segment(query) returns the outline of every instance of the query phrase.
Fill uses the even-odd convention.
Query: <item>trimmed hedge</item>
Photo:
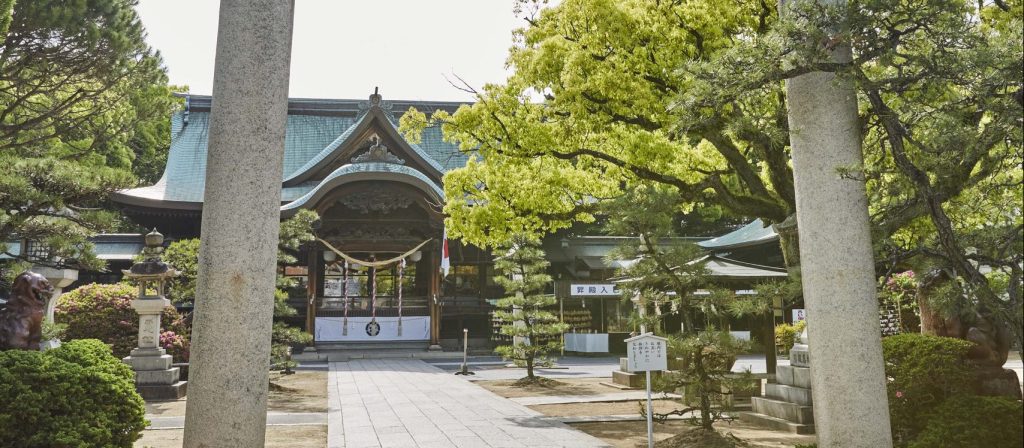
[[[961,448],[1018,448],[1024,446],[1024,409],[1021,402],[1010,398],[967,395],[960,395],[947,400],[928,413],[928,424],[916,439],[910,444],[911,448],[956,447]]]
[[[68,325],[64,335],[68,339],[98,339],[110,345],[115,357],[125,357],[137,346],[138,330],[138,316],[135,310],[131,308],[131,301],[137,297],[137,288],[124,284],[87,284],[60,296],[56,305],[54,318],[57,323]],[[161,345],[173,357],[175,362],[187,362],[189,354],[189,330],[181,316],[174,308],[169,306],[164,311],[161,321]]]
[[[133,372],[128,366],[112,355],[108,346],[99,340],[76,340],[64,344],[59,348],[43,352],[15,350],[0,351],[0,440],[5,448],[61,447],[131,447],[146,426],[144,402],[135,390]]]
[[[893,437],[898,444],[907,443],[916,439],[928,424],[928,413],[949,398],[970,392],[972,372],[964,357],[972,343],[960,339],[910,333],[884,338],[882,342],[887,381],[887,388]]]

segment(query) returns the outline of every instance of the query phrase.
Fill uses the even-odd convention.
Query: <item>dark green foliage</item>
[[[194,301],[195,293],[195,283],[197,276],[199,246],[200,242],[198,238],[191,238],[174,241],[168,245],[162,257],[165,262],[181,273],[177,276],[167,281],[166,288],[166,297],[176,304],[190,303]]]
[[[558,303],[554,296],[544,294],[544,290],[551,282],[551,277],[545,272],[549,264],[544,257],[544,253],[535,239],[520,235],[515,237],[504,246],[496,249],[496,253],[504,255],[495,260],[495,270],[499,275],[495,277],[495,282],[502,286],[508,296],[498,301],[495,317],[502,321],[501,334],[513,337],[514,343],[497,347],[495,351],[505,358],[524,364],[527,370],[527,379],[535,380],[534,367],[548,364],[547,354],[557,351],[562,347],[559,336],[568,329],[568,325],[561,323],[555,314],[545,309]]]
[[[733,338],[728,332],[711,330],[702,332],[696,335],[669,335],[668,359],[675,359],[680,365],[680,369],[667,371],[655,385],[656,390],[668,393],[682,392],[681,402],[686,406],[668,413],[654,415],[662,422],[669,414],[685,415],[692,411],[698,411],[701,415],[691,415],[687,420],[692,424],[707,428],[716,421],[732,419],[725,413],[729,412],[729,395],[739,392],[750,392],[754,387],[753,376],[748,372],[734,375],[731,370],[737,355],[749,350],[748,342]]]
[[[973,374],[964,357],[972,343],[959,339],[909,333],[894,336],[883,339],[883,352],[885,360],[885,371],[888,381],[887,388],[893,436],[897,442],[905,444],[916,439],[929,423],[928,414],[951,397],[970,393]]]
[[[912,448],[931,448],[946,447],[969,448],[1018,448],[1024,445],[1024,408],[1021,401],[1003,397],[960,395],[945,401],[928,412],[928,424],[917,438],[908,445]]]
[[[40,352],[14,350],[0,351],[0,439],[4,447],[17,448],[74,447],[131,447],[146,425],[144,401],[135,391],[133,373],[129,367],[111,354],[107,346],[98,340],[79,340],[69,342],[56,349]]]
[[[699,410],[699,417],[690,421],[710,430],[715,420],[727,419],[728,391],[740,391],[750,386],[750,377],[732,375],[731,368],[736,355],[749,349],[749,345],[732,337],[725,329],[730,318],[767,312],[767,301],[759,296],[741,296],[710,282],[703,261],[704,253],[699,247],[679,237],[677,199],[672,188],[654,185],[641,185],[613,201],[608,210],[607,232],[614,235],[638,236],[640,240],[618,247],[613,257],[636,261],[622,271],[624,297],[638,296],[646,314],[642,320],[648,330],[660,333],[662,316],[679,313],[684,327],[681,334],[670,339],[668,359],[677,359],[683,366],[677,371],[665,374],[657,386],[659,390],[670,392],[684,389],[683,408],[664,414],[655,414],[659,420],[671,415],[680,415]],[[699,289],[705,290],[706,294],[694,294]]]
[[[0,42],[0,251],[7,251],[6,242],[23,238],[41,243],[50,252],[46,258],[31,262],[62,263],[95,269],[104,267],[103,261],[96,259],[86,238],[96,233],[114,230],[119,224],[115,214],[104,210],[106,197],[114,191],[135,185],[134,168],[147,180],[154,180],[153,166],[160,163],[169,146],[169,116],[175,106],[159,56],[145,44],[143,27],[135,12],[135,0],[28,0],[15,2],[7,31]],[[0,28],[6,20],[5,14],[0,12]],[[0,9],[10,6],[10,2],[1,2]]]
[[[313,343],[313,339],[312,335],[298,328],[289,326],[282,322],[273,323],[272,334],[271,369],[274,370],[294,367],[298,364],[289,358],[288,348],[292,349],[292,354],[300,353],[303,348]]]
[[[114,355],[118,357],[127,356],[131,350],[137,346],[138,328],[138,314],[131,307],[131,301],[137,297],[137,288],[124,284],[89,284],[59,296],[55,311],[55,322],[66,325],[65,336],[69,340],[84,339],[98,339],[111,346]],[[187,362],[189,353],[188,337],[190,333],[188,326],[180,314],[172,307],[166,307],[161,318],[161,346],[171,354],[176,362]]]

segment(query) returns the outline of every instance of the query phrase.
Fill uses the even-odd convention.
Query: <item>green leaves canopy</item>
[[[51,0],[17,1],[9,17],[10,23],[0,49],[0,251],[7,252],[6,242],[16,239],[38,241],[57,258],[49,262],[73,262],[90,269],[101,268],[85,239],[92,234],[116,228],[116,215],[102,210],[105,198],[114,190],[134,186],[133,164],[147,181],[153,181],[169,141],[168,117],[174,105],[160,59],[144,42],[144,30],[135,12],[133,0],[93,0],[70,2]]]

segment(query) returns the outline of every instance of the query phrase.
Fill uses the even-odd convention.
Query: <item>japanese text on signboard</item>
[[[666,342],[664,339],[653,337],[642,337],[632,341],[627,341],[628,348],[627,350],[629,371],[635,371],[662,370],[667,370],[667,351]]]
[[[571,284],[570,293],[571,296],[618,296],[622,292],[613,284]]]

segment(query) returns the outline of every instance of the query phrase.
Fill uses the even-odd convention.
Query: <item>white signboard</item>
[[[667,370],[667,339],[660,337],[654,336],[651,332],[631,338],[625,339],[628,362],[627,367],[630,372],[651,371]]]
[[[617,296],[621,295],[621,291],[617,289],[617,285],[613,284],[571,284],[570,292],[570,296]]]
[[[805,309],[792,309],[792,322],[795,323],[806,319],[806,314]]]

